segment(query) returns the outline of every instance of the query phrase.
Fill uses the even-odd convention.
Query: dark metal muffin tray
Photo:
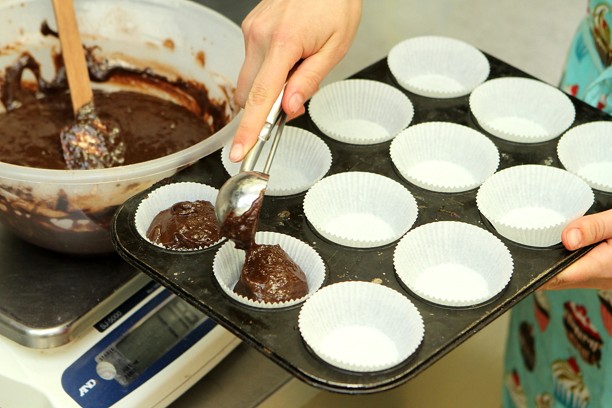
[[[342,370],[323,362],[309,349],[300,336],[297,319],[301,306],[277,310],[262,310],[246,306],[232,300],[222,292],[212,273],[212,262],[219,246],[190,253],[180,253],[157,248],[140,237],[133,224],[135,210],[150,189],[128,200],[116,213],[113,224],[113,239],[118,253],[128,262],[207,314],[251,346],[257,349],[294,375],[312,386],[343,393],[369,393],[393,388],[413,378],[516,304],[550,278],[587,252],[590,248],[569,252],[560,245],[544,249],[521,246],[500,236],[512,254],[514,265],[513,277],[503,292],[487,303],[469,308],[448,308],[424,301],[405,288],[396,276],[392,262],[396,242],[383,247],[368,249],[353,249],[332,243],[320,237],[305,218],[302,205],[304,194],[287,197],[266,197],[262,208],[258,231],[273,231],[293,236],[311,245],[325,261],[328,277],[323,285],[352,280],[375,281],[400,291],[415,304],[424,319],[425,331],[423,342],[412,356],[396,367],[383,371],[368,373],[355,373]],[[499,236],[488,222],[480,214],[476,206],[476,189],[468,192],[448,194],[431,192],[415,186],[402,179],[390,160],[389,152],[390,142],[367,146],[351,145],[332,140],[319,131],[308,116],[304,115],[288,124],[306,129],[320,136],[332,150],[333,162],[328,175],[349,171],[366,171],[384,175],[405,185],[417,200],[419,214],[414,227],[434,221],[451,220],[467,222],[484,228]],[[450,99],[435,99],[418,96],[403,90],[392,77],[384,58],[351,77],[377,80],[394,86],[406,93],[414,105],[415,114],[411,125],[431,121],[448,121],[472,127],[490,137],[500,151],[500,169],[521,164],[541,164],[562,167],[556,155],[557,138],[549,142],[531,145],[508,142],[489,135],[478,126],[469,109],[468,96]],[[197,181],[219,188],[228,177],[221,163],[220,152],[216,152],[164,182],[183,181]],[[576,110],[575,125],[596,120],[610,120],[609,116],[572,97]],[[491,67],[490,78],[509,76],[530,77],[523,72],[487,54]],[[588,212],[597,212],[612,206],[612,195],[595,191],[596,202]]]

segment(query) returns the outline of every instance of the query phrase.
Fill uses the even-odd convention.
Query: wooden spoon
[[[61,132],[60,137],[64,158],[69,169],[88,169],[112,167],[123,163],[124,153],[124,144],[118,139],[119,133],[119,128],[109,129],[98,117],[94,108],[93,97],[86,60],[77,23],[73,0],[53,0],[53,5],[62,52],[63,59],[70,92],[72,105],[77,123],[66,127]]]

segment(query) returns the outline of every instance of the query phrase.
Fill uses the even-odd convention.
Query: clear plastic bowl
[[[93,254],[113,251],[109,228],[114,211],[130,197],[220,148],[229,141],[236,130],[239,110],[232,101],[235,83],[243,58],[243,41],[240,29],[236,24],[214,11],[187,0],[79,0],[75,5],[83,43],[87,46],[98,45],[97,55],[112,61],[121,61],[140,69],[151,67],[155,73],[169,77],[196,81],[206,86],[212,99],[227,102],[227,116],[232,118],[227,125],[205,140],[179,152],[150,161],[113,168],[94,170],[50,170],[0,163],[0,222],[23,239],[41,247],[72,254]],[[51,52],[60,50],[58,38],[41,35],[41,24],[45,21],[55,30],[55,21],[51,2],[40,0],[7,0],[0,5],[0,70],[12,64],[23,51],[29,51],[41,65],[42,76],[48,80],[56,74]]]

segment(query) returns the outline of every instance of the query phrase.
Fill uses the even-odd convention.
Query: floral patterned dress
[[[512,310],[505,360],[503,396],[504,407],[538,407],[603,408],[612,407],[612,291],[585,290],[572,290],[539,292],[525,299]],[[609,23],[612,23],[612,0],[590,0],[587,15],[577,31],[568,55],[566,68],[560,86],[565,91],[602,110],[612,113],[612,42]]]

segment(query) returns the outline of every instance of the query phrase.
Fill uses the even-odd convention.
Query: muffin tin
[[[298,378],[313,386],[342,393],[370,393],[393,388],[413,378],[516,304],[546,281],[587,252],[590,248],[569,252],[559,244],[548,248],[534,248],[515,243],[499,235],[492,226],[479,212],[476,205],[477,189],[456,193],[436,192],[424,189],[406,181],[394,166],[389,154],[391,141],[372,145],[356,145],[340,142],[326,136],[315,125],[307,114],[289,123],[317,134],[329,147],[334,159],[327,175],[352,171],[370,172],[388,177],[404,185],[416,197],[418,216],[412,228],[436,221],[460,221],[481,227],[495,234],[509,248],[514,264],[514,271],[508,284],[500,293],[484,303],[468,307],[447,307],[422,299],[402,284],[393,267],[393,257],[398,241],[375,248],[357,248],[339,245],[320,236],[305,217],[303,207],[305,193],[284,197],[265,197],[257,230],[277,232],[298,238],[313,247],[325,262],[327,275],[323,286],[345,281],[365,281],[379,283],[399,291],[414,303],[423,318],[425,336],[416,351],[400,364],[385,370],[373,372],[353,372],[328,364],[307,347],[298,330],[298,316],[302,305],[270,310],[251,307],[232,300],[222,291],[214,276],[212,267],[215,254],[221,245],[195,252],[175,252],[156,247],[141,238],[134,225],[134,213],[140,201],[156,186],[131,198],[116,213],[112,224],[114,244],[119,254],[132,265],[143,271],[198,308]],[[521,164],[542,164],[563,168],[556,154],[558,138],[543,143],[523,144],[494,137],[481,128],[470,112],[469,95],[446,99],[437,99],[416,95],[404,90],[390,73],[386,59],[382,59],[350,78],[380,81],[406,93],[415,107],[411,125],[434,121],[452,122],[478,130],[490,138],[500,152],[499,170]],[[229,176],[222,165],[220,152],[216,152],[164,182],[195,181],[219,188]],[[609,116],[571,97],[576,111],[574,126],[591,121],[610,120]],[[485,53],[491,67],[489,79],[509,76],[530,78],[527,74]],[[595,190],[595,202],[588,212],[596,212],[612,207],[612,194]]]

